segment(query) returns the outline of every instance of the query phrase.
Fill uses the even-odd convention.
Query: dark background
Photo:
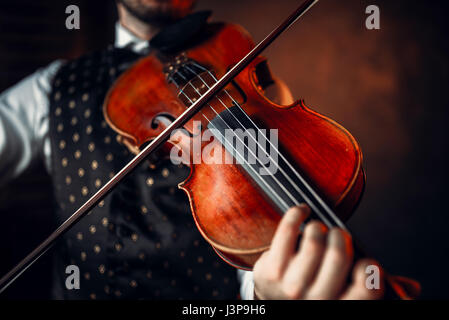
[[[444,1],[417,2],[401,0],[322,0],[292,28],[274,43],[265,53],[275,74],[284,80],[291,89],[295,98],[303,98],[311,108],[334,119],[348,129],[360,143],[364,153],[367,182],[365,195],[349,226],[373,256],[377,257],[391,273],[417,278],[423,286],[422,298],[449,298],[449,241],[446,237],[449,220],[446,191],[448,151],[448,87],[449,83],[447,21]],[[112,41],[116,15],[113,1],[14,0],[0,3],[0,92],[32,72],[58,58],[73,58],[85,52],[103,47]],[[0,273],[4,274],[47,235],[53,230],[51,186],[42,164],[36,164],[34,169],[0,189]],[[299,4],[298,0],[263,1],[259,0],[199,0],[198,9],[213,9],[215,19],[242,24],[258,42]],[[10,288],[2,298],[48,298],[51,268],[48,257],[40,261]],[[65,6],[77,3],[81,12],[81,30],[65,30]],[[369,4],[379,5],[381,15],[381,30],[368,30],[363,26],[367,15],[363,12]]]

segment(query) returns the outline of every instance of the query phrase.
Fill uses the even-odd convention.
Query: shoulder
[[[49,89],[51,82],[53,78],[65,63],[65,60],[55,60],[47,65],[38,69],[37,70],[20,81],[13,86],[3,92],[1,96],[7,96],[11,93],[18,90],[28,89],[33,90],[37,90],[41,89],[45,91],[45,89]]]

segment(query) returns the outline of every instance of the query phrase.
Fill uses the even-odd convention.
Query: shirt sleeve
[[[45,67],[38,70],[34,73],[7,90],[0,94],[0,186],[21,174],[27,169],[39,158],[43,158],[48,170],[50,166],[50,143],[48,134],[49,132],[49,96],[53,79],[63,62],[62,60],[58,60]]]
[[[242,300],[254,300],[254,289],[253,272],[251,271],[237,270],[237,274],[240,284],[240,293]]]

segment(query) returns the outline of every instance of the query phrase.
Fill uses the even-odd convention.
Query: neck
[[[156,34],[160,31],[161,27],[160,25],[157,26],[140,20],[136,17],[131,14],[120,2],[117,6],[118,7],[119,23],[124,27],[138,37],[143,40],[149,40]]]

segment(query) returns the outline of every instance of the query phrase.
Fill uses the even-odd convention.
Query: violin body
[[[266,61],[263,57],[258,57],[235,78],[232,84],[226,86],[226,91],[239,102],[247,114],[262,128],[278,128],[278,140],[281,148],[293,165],[342,220],[347,220],[360,200],[364,187],[364,172],[362,168],[362,154],[357,142],[348,131],[334,121],[311,110],[301,100],[287,106],[274,103],[265,96],[262,83],[268,81],[270,77]],[[202,162],[190,165],[191,171],[190,176],[178,186],[188,194],[194,220],[199,231],[225,261],[236,267],[250,270],[261,254],[268,249],[282,214],[239,164],[209,164]],[[161,133],[173,119],[181,115],[188,108],[187,98],[194,100],[200,89],[206,89],[196,77],[178,88],[166,77],[180,62],[179,54],[162,58],[155,52],[137,62],[121,75],[109,92],[104,103],[104,112],[107,122],[120,136],[124,144],[137,153],[143,145]],[[245,30],[238,26],[226,24],[210,24],[204,38],[182,51],[182,59],[192,60],[211,71],[218,79],[254,47],[253,41]],[[195,132],[194,121],[201,121],[203,131],[211,120],[233,103],[228,95],[220,93],[218,97],[210,101],[211,108],[205,107],[185,125],[185,129],[192,134],[191,139]],[[209,85],[213,84],[211,76],[204,73],[203,77]],[[202,148],[211,143],[202,142]],[[223,155],[227,152],[223,146],[217,145],[223,149]],[[176,147],[185,148],[181,142]]]

